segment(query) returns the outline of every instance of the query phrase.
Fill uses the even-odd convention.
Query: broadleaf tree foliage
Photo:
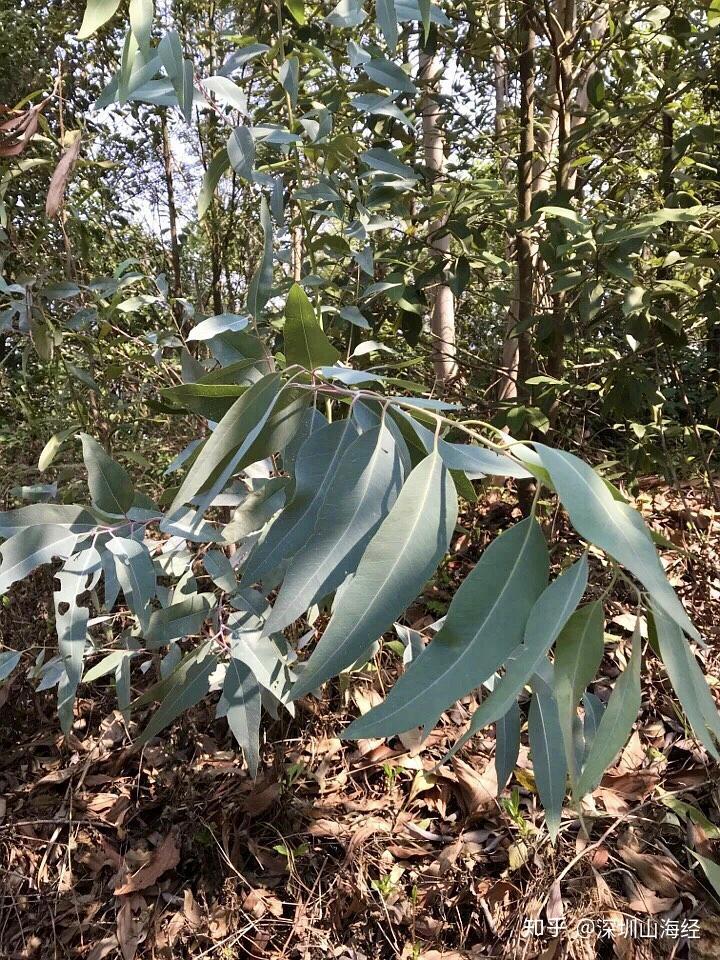
[[[158,704],[137,742],[144,743],[212,691],[254,775],[259,765],[261,711],[294,710],[294,702],[373,654],[378,641],[422,591],[451,546],[461,497],[473,496],[473,483],[489,475],[536,487],[525,518],[497,536],[457,591],[432,641],[416,647],[385,701],[351,723],[345,737],[388,737],[420,727],[428,734],[446,708],[473,691],[485,690],[469,729],[450,753],[490,723],[496,726],[496,765],[501,789],[514,769],[520,742],[519,697],[530,688],[528,730],[538,790],[554,837],[568,786],[575,802],[595,788],[629,736],[640,706],[641,617],[697,737],[718,760],[720,717],[692,650],[700,637],[666,577],[652,537],[638,512],[586,462],[524,430],[538,409],[521,397],[511,434],[465,416],[463,405],[428,393],[393,364],[369,370],[364,358],[388,346],[356,335],[370,326],[363,311],[378,297],[397,304],[409,344],[426,307],[437,310],[463,288],[468,259],[433,241],[424,253],[428,293],[408,283],[401,270],[375,272],[375,255],[395,213],[411,244],[413,219],[462,239],[453,208],[469,201],[469,184],[434,183],[439,169],[408,146],[422,97],[441,96],[430,70],[443,35],[457,29],[459,7],[377,0],[373,20],[359,0],[344,0],[325,15],[324,26],[337,40],[327,54],[302,32],[311,14],[301,2],[277,8],[280,31],[268,44],[249,36],[209,77],[200,75],[180,34],[155,23],[152,1],[132,0],[121,62],[98,105],[130,110],[149,104],[174,113],[174,122],[211,124],[216,149],[207,159],[197,215],[211,220],[228,177],[256,192],[262,241],[245,292],[245,312],[191,311],[174,293],[186,336],[165,345],[182,349],[182,382],[162,391],[164,407],[207,424],[170,467],[171,484],[157,504],[136,490],[130,473],[79,425],[54,436],[40,460],[48,465],[61,445],[80,441],[89,495],[81,504],[39,502],[0,514],[0,593],[45,564],[54,564],[58,653],[40,672],[58,687],[59,724],[69,733],[79,687],[111,675],[122,711]],[[585,114],[560,116],[558,183],[536,194],[530,218],[543,218],[556,242],[526,254],[544,258],[553,282],[542,294],[553,324],[548,376],[534,379],[562,395],[561,341],[570,298],[600,257],[613,261],[616,278],[627,275],[633,245],[681,222],[700,223],[706,211],[688,202],[647,214],[628,226],[608,215],[597,221],[570,203],[573,183],[586,159],[572,148],[584,126],[603,124],[604,80],[588,59],[577,71]],[[635,592],[638,623],[627,660],[606,707],[588,690],[603,655],[604,601],[591,588],[591,555],[604,561]],[[549,546],[537,515],[541,490],[562,504],[587,550],[551,579]],[[118,28],[120,3],[89,0],[78,38],[91,44],[100,29]],[[115,611],[121,598],[129,618],[110,649],[98,647],[92,624]],[[521,289],[509,314],[507,345],[517,374],[525,334]],[[164,291],[124,299],[119,283],[101,294],[129,313],[170,301]],[[155,661],[161,652],[158,681],[132,703],[131,670]],[[327,620],[308,659],[298,658],[301,622],[314,631],[323,613]],[[339,269],[351,277],[342,297],[325,296],[323,275]],[[538,31],[532,4],[519,3],[518,28],[528,34]],[[649,309],[650,292],[636,289],[626,298],[627,313]],[[598,16],[596,47],[611,36],[609,8]],[[527,219],[518,226],[518,286],[529,279],[521,268]],[[431,187],[423,213],[410,209],[420,181]],[[592,288],[581,308],[596,313],[604,293]],[[0,676],[17,668],[18,656],[3,650]],[[53,342],[36,327],[32,338],[38,353]],[[363,116],[366,134],[359,154],[353,132]],[[422,77],[413,67],[417,54],[425,57]],[[667,276],[663,295],[678,294]],[[295,27],[282,29],[288,11]]]

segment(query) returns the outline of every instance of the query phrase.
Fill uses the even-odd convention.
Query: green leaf
[[[275,406],[282,388],[281,374],[274,373],[267,375],[247,389],[224,416],[207,441],[191,466],[171,506],[170,513],[192,500],[201,490],[221,488],[233,473],[254,460],[245,459]]]
[[[81,432],[80,437],[83,449],[83,457],[88,474],[88,483],[92,504],[103,513],[113,515],[125,515],[132,505],[135,498],[135,492],[128,473],[110,457],[100,444],[87,434]]]
[[[600,782],[604,773],[626,743],[641,706],[640,672],[641,664],[641,640],[639,626],[636,626],[632,640],[632,653],[626,668],[617,680],[593,742],[582,768],[574,791],[576,800],[594,791]]]
[[[215,599],[213,594],[194,594],[163,609],[152,611],[144,635],[149,648],[156,648],[180,638],[198,634],[203,623],[211,610],[215,605]]]
[[[307,23],[307,19],[304,0],[285,0],[285,4],[289,12],[298,25],[303,26]]]
[[[246,180],[251,179],[255,161],[255,149],[254,140],[250,129],[246,126],[239,126],[232,131],[227,142],[227,153],[233,169],[240,177]]]
[[[395,8],[394,0],[376,0],[376,18],[381,31],[391,53],[394,54],[396,50],[398,37],[398,31],[397,16]]]
[[[247,114],[247,99],[244,93],[238,85],[228,77],[224,76],[211,76],[203,81],[203,86],[216,96],[223,104],[237,110],[243,114]]]
[[[54,575],[60,586],[54,593],[55,616],[58,642],[58,651],[63,663],[65,672],[58,685],[58,714],[63,732],[69,733],[74,720],[74,704],[77,688],[81,679],[89,616],[89,608],[77,604],[77,597],[88,588],[88,580],[101,569],[100,553],[93,547],[89,547],[69,559],[64,567]]]
[[[21,660],[21,651],[4,650],[0,652],[0,683],[4,682],[9,677]]]
[[[690,646],[683,635],[678,625],[658,609],[653,608],[653,619],[659,652],[672,685],[694,733],[715,760],[720,762],[720,753],[716,744],[720,741],[720,717],[712,694]]]
[[[484,727],[499,720],[510,709],[525,685],[540,667],[553,643],[560,635],[581,599],[587,587],[588,569],[587,558],[584,554],[581,559],[552,582],[542,593],[534,604],[527,621],[523,641],[512,652],[507,662],[505,673],[501,678],[492,678],[492,691],[472,716],[469,728],[446,754],[444,761],[455,754],[471,737]]]
[[[517,702],[513,702],[504,715],[496,721],[495,730],[495,764],[498,789],[498,793],[502,792],[514,770],[517,763],[521,741],[521,714]]]
[[[533,680],[533,695],[530,706],[528,720],[528,733],[535,780],[540,798],[544,807],[547,827],[552,841],[556,840],[561,820],[562,807],[565,794],[567,773],[562,734],[559,723],[557,707],[551,689],[542,678],[536,675]]]
[[[128,658],[132,656],[132,651],[125,649],[119,649],[111,652],[101,659],[98,663],[83,674],[81,683],[91,683],[111,673],[114,673],[123,659]]]
[[[383,148],[374,148],[360,154],[360,159],[374,170],[384,173],[389,174],[408,180],[419,180],[418,175],[412,167],[398,159],[395,154],[388,150]]]
[[[223,530],[223,538],[229,542],[238,542],[253,533],[259,531],[283,508],[291,481],[289,477],[273,477],[265,480],[262,485],[252,490],[243,501],[241,505],[235,509],[232,520]],[[254,578],[247,578],[248,582],[252,582]]]
[[[264,239],[262,259],[258,268],[250,281],[248,292],[247,307],[251,315],[257,320],[268,301],[272,288],[273,266],[273,233],[272,222],[268,205],[264,195],[261,200],[260,218],[262,226]]]
[[[332,618],[292,694],[294,700],[313,689],[357,660],[368,646],[379,637],[419,594],[447,550],[457,521],[457,499],[451,477],[438,454],[434,452],[414,469],[403,486],[397,500],[363,554],[356,572],[346,587],[337,596]]]
[[[162,703],[153,715],[136,741],[136,746],[141,746],[158,734],[184,711],[202,700],[209,690],[209,680],[218,663],[218,657],[210,652],[210,643],[201,648],[192,659],[186,658],[167,679],[166,687],[161,688],[160,684],[155,686],[154,691],[162,690]]]
[[[294,110],[297,104],[299,80],[299,71],[300,65],[297,56],[291,56],[284,61],[279,70],[279,76],[283,89],[287,92],[291,106]]]
[[[77,39],[85,39],[89,37],[94,33],[104,24],[114,16],[120,4],[120,0],[88,0],[80,29],[77,35]]]
[[[392,91],[414,94],[418,91],[406,72],[395,63],[384,58],[375,58],[364,64],[363,68],[371,80],[379,85],[387,88]]]
[[[228,663],[222,693],[222,712],[219,704],[219,714],[223,713],[227,718],[229,726],[236,740],[243,750],[251,776],[256,777],[259,761],[259,737],[261,714],[261,693],[259,684],[249,667],[241,661],[232,657]]]
[[[136,615],[142,627],[146,630],[149,620],[149,603],[156,593],[156,578],[155,569],[150,556],[143,544],[127,538],[114,537],[105,545],[114,558],[116,575],[128,605]]]
[[[69,532],[68,527],[52,525],[30,527],[15,534],[4,542],[0,548],[0,595],[4,594],[13,583],[26,577],[38,567],[49,562],[56,557],[66,559],[72,554],[78,539],[77,535]]]
[[[9,538],[26,530],[51,525],[66,528],[66,532],[81,535],[94,532],[98,526],[98,520],[81,506],[46,503],[37,503],[0,513],[0,538]]]
[[[573,614],[558,638],[555,649],[554,680],[555,695],[571,781],[575,781],[577,774],[574,744],[574,729],[577,716],[576,709],[588,685],[594,678],[602,658],[604,650],[604,622],[602,602],[596,601],[585,606]]]
[[[690,621],[682,605],[666,578],[650,536],[639,514],[627,504],[615,500],[602,479],[590,466],[571,454],[535,442],[535,447],[575,528],[582,537],[604,550],[625,567],[644,585],[657,605],[695,639],[699,639],[699,634]]]
[[[153,0],[130,0],[129,12],[130,26],[140,49],[144,51],[149,48],[154,12],[154,4]]]
[[[325,425],[313,432],[298,451],[295,467],[295,494],[288,505],[263,535],[248,558],[243,574],[243,582],[247,584],[261,580],[279,568],[306,544],[316,529],[320,512],[330,491],[337,488],[335,478],[347,448],[359,435],[351,417]]]
[[[707,10],[707,14],[708,26],[712,28],[720,26],[720,0],[711,0]]]
[[[392,434],[384,424],[368,430],[350,444],[335,475],[333,489],[342,492],[342,496],[325,499],[318,514],[315,531],[300,551],[293,556],[267,625],[270,632],[279,631],[298,617],[312,604],[336,589],[357,566],[367,544],[394,503],[402,482],[402,469],[400,452]]]
[[[210,316],[195,326],[189,333],[187,337],[188,341],[208,340],[228,331],[235,332],[245,329],[248,325],[250,319],[248,316],[231,313],[226,313],[218,315]]]
[[[216,188],[221,178],[230,168],[230,161],[227,149],[223,147],[216,152],[209,164],[204,176],[198,199],[198,216],[201,220],[207,212],[212,202]]]
[[[420,726],[429,729],[447,707],[482,683],[500,667],[522,640],[532,607],[547,585],[549,562],[547,547],[537,522],[532,518],[528,518],[501,534],[487,549],[455,594],[442,628],[429,645],[398,681],[383,703],[352,723],[344,735],[349,738],[388,736]]]
[[[511,457],[475,445],[451,443],[439,438],[437,448],[448,469],[462,471],[474,479],[485,475],[506,476],[517,478],[530,478],[532,474]],[[404,411],[399,411],[398,416],[403,418],[411,427],[425,449],[429,452],[434,448],[435,442],[434,433]]]
[[[720,865],[709,859],[688,848],[688,852],[696,859],[701,866],[718,899],[720,899]],[[718,9],[717,23],[720,24],[720,3]]]
[[[207,551],[204,558],[203,563],[206,571],[216,585],[226,593],[231,594],[238,588],[238,581],[234,570],[230,561],[224,552],[218,549]]]
[[[41,452],[38,462],[38,469],[43,472],[51,465],[63,443],[80,428],[80,423],[73,423],[68,427],[55,433],[48,441]]]
[[[310,371],[323,366],[334,366],[340,355],[327,338],[305,293],[300,285],[294,284],[288,295],[285,311],[285,324],[284,328],[285,354],[288,365],[298,364]]]

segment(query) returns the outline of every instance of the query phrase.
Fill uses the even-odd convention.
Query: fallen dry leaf
[[[459,789],[460,799],[469,817],[474,817],[496,808],[498,788],[496,772],[494,763],[489,763],[481,773],[468,764],[455,757],[452,762],[452,768],[456,778]]]
[[[175,867],[179,862],[180,854],[173,835],[169,834],[154,852],[151,860],[123,884],[114,890],[115,896],[124,896],[147,888],[155,883],[163,873]]]

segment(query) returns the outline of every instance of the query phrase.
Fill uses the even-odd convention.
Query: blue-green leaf
[[[112,515],[124,515],[134,503],[135,492],[127,471],[110,457],[100,444],[86,433],[80,434],[83,448],[83,457],[88,474],[88,484],[93,505],[102,512]]]
[[[457,519],[457,500],[451,476],[435,452],[421,462],[409,476],[391,510],[368,545],[352,578],[336,599],[332,618],[293,692],[293,700],[313,689],[357,660],[368,646],[379,637],[418,595],[447,550]]]
[[[263,535],[248,558],[243,574],[243,581],[247,584],[263,579],[272,572],[278,569],[307,543],[316,528],[320,511],[330,491],[336,487],[335,478],[347,448],[359,435],[352,418],[348,418],[325,425],[313,432],[301,447],[295,465],[295,493],[290,503]]]
[[[578,533],[592,543],[604,550],[625,567],[645,586],[655,603],[684,630],[698,640],[699,634],[691,622],[677,596],[668,582],[649,534],[639,514],[627,504],[616,500],[602,479],[590,466],[571,454],[535,442],[535,447]]]
[[[533,695],[530,706],[528,720],[528,733],[535,780],[545,812],[546,822],[551,839],[555,842],[559,829],[566,786],[567,768],[563,746],[563,738],[559,723],[557,708],[551,688],[542,678],[536,675],[533,679]]]
[[[420,726],[429,729],[447,707],[482,683],[502,665],[522,640],[531,609],[547,584],[549,565],[547,546],[537,523],[533,518],[528,518],[501,534],[488,548],[456,593],[441,629],[429,645],[398,681],[384,702],[353,723],[346,732],[346,737],[388,736]]]
[[[261,714],[261,694],[258,682],[250,669],[240,660],[232,657],[228,663],[223,688],[221,701],[218,705],[218,715],[225,715],[232,733],[244,752],[251,776],[256,777],[259,760],[259,737]]]
[[[289,293],[285,309],[285,324],[284,328],[285,354],[288,365],[298,364],[310,371],[323,366],[331,366],[335,364],[340,355],[327,338],[303,289],[299,284],[294,284]]]
[[[626,743],[641,706],[640,672],[641,664],[641,642],[639,626],[635,628],[632,640],[632,653],[626,668],[617,680],[593,742],[584,763],[575,787],[575,794],[577,799],[593,791],[599,784],[605,771]]]

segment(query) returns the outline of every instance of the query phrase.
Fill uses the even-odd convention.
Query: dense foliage
[[[12,498],[34,502],[0,513],[0,594],[43,564],[54,562],[57,654],[43,651],[30,669],[41,690],[57,685],[60,726],[71,731],[78,685],[113,677],[121,711],[159,703],[138,741],[145,742],[213,690],[253,773],[258,767],[262,707],[273,713],[374,656],[379,640],[422,591],[450,549],[460,501],[474,501],[490,478],[515,484],[525,516],[492,543],[457,591],[427,647],[405,627],[404,671],[382,704],[356,720],[344,736],[362,738],[430,728],[457,699],[485,688],[466,737],[495,723],[497,782],[507,783],[521,745],[519,696],[530,686],[528,730],[537,785],[554,835],[568,784],[575,802],[593,790],[626,741],[639,708],[643,636],[661,659],[695,735],[717,760],[720,718],[688,639],[701,639],[665,576],[654,537],[614,481],[646,470],[707,476],[715,461],[720,413],[720,289],[718,285],[717,6],[507,2],[459,5],[377,0],[372,17],[358,0],[322,12],[297,0],[276,6],[175,2],[155,15],[152,0],[89,1],[76,37],[66,8],[3,14],[33,76],[47,77],[47,90],[11,89],[27,76],[3,77],[2,94],[13,107],[0,125],[3,272],[0,283],[2,373],[10,398],[0,426],[7,449],[38,445],[39,471],[57,471],[57,484],[13,472]],[[603,654],[603,602],[618,581],[626,585],[638,618],[627,661],[607,705],[589,690]],[[547,496],[556,496],[587,549],[579,556],[553,558],[541,523]],[[157,670],[156,682],[133,701],[133,671]],[[4,636],[0,675],[8,677],[22,658]],[[38,64],[37,30],[54,41],[58,59]],[[606,461],[596,471],[583,455],[588,445]],[[297,657],[317,637],[309,659]]]

